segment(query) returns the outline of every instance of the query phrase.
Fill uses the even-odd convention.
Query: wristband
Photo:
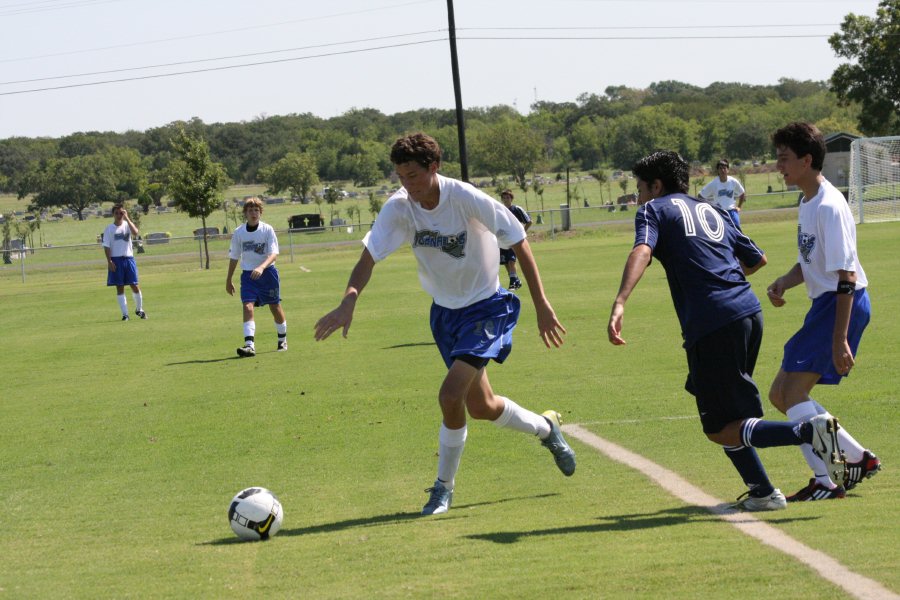
[[[838,294],[853,295],[855,291],[855,282],[845,281],[839,281],[837,287],[836,291]]]

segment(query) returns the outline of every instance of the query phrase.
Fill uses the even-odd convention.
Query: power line
[[[73,8],[126,1],[128,0],[74,0],[61,5],[27,8],[13,8],[10,10],[0,6],[0,16],[13,16],[41,12],[45,12]],[[10,5],[13,7],[26,5]],[[42,4],[40,2],[34,4]]]
[[[0,96],[7,96],[81,87],[86,87],[116,83],[163,78],[185,75],[259,66],[335,56],[352,54],[387,49],[420,45],[438,42],[446,42],[444,37],[435,39],[343,51],[306,56],[231,65],[160,74],[139,76],[101,81],[80,83],[7,92],[0,92]]]

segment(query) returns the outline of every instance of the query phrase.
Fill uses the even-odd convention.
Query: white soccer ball
[[[228,514],[230,525],[235,534],[241,539],[249,541],[265,540],[275,535],[281,528],[283,519],[283,512],[281,504],[275,495],[267,489],[260,487],[250,487],[239,492],[232,500],[229,507]]]

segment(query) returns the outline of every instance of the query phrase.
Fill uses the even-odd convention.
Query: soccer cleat
[[[557,466],[564,475],[570,476],[575,472],[576,466],[576,460],[574,452],[564,438],[560,429],[561,417],[559,413],[553,410],[548,410],[541,414],[547,420],[550,425],[551,430],[549,436],[540,442],[544,447],[548,448],[553,455]]]
[[[862,461],[846,464],[846,473],[843,481],[845,490],[851,490],[864,479],[872,477],[881,470],[881,461],[874,454],[865,449]]]
[[[123,315],[121,319],[121,321],[129,321],[130,319],[128,315]]]
[[[147,316],[145,312],[141,310],[137,310],[136,313],[137,316],[142,319],[147,319]]]
[[[844,482],[846,467],[846,460],[844,454],[839,445],[837,432],[839,428],[838,419],[827,413],[812,418],[808,421],[812,427],[812,437],[811,446],[814,453],[825,463],[828,470],[828,475],[834,482]]]
[[[811,501],[833,499],[841,499],[845,497],[845,490],[841,487],[837,487],[830,489],[818,482],[815,478],[811,478],[808,485],[793,495],[786,498],[786,502],[792,502]]]
[[[287,340],[279,340],[277,346],[277,351],[280,352],[284,352],[288,350]]]
[[[751,496],[749,491],[738,497],[737,501],[730,506],[735,509],[751,512],[781,510],[786,508],[787,500],[781,491],[776,488],[769,496],[759,497]]]
[[[510,290],[514,290],[519,289],[522,287],[522,283],[520,279],[516,278],[512,279],[510,279],[509,288]]]
[[[430,493],[429,499],[422,509],[422,515],[427,515],[442,514],[448,512],[451,505],[453,492],[449,490],[439,481],[435,481],[434,486],[425,490]]]
[[[254,357],[256,354],[254,346],[248,345],[243,346],[243,347],[237,348],[237,353],[239,357]]]

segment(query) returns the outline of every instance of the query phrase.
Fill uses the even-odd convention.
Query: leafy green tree
[[[374,191],[370,191],[368,195],[369,211],[373,218],[373,220],[377,217],[384,203],[379,199]]]
[[[335,185],[326,187],[324,191],[323,196],[324,199],[330,207],[330,222],[334,220],[336,211],[335,206],[337,202],[342,198],[341,193]]]
[[[859,102],[863,109],[859,117],[860,129],[870,135],[886,135],[894,133],[900,128],[900,0],[880,0],[874,19],[849,13],[841,25],[841,31],[831,36],[829,42],[836,54],[853,62],[839,65],[831,76],[831,89],[843,103]]]
[[[31,193],[31,205],[39,209],[62,207],[68,208],[77,214],[79,220],[84,220],[84,211],[91,205],[117,201],[121,195],[117,187],[117,172],[112,162],[106,154],[99,153],[68,158],[56,158],[48,160],[42,165],[34,165],[22,182],[19,192],[20,199]]]
[[[209,259],[208,240],[205,234],[206,220],[220,205],[223,192],[231,183],[223,166],[211,159],[208,145],[201,138],[193,137],[182,130],[172,141],[172,146],[177,158],[169,166],[169,191],[176,205],[194,218],[200,218],[204,231],[205,269],[209,269]]]
[[[267,194],[278,194],[286,190],[293,196],[298,196],[305,201],[310,191],[319,185],[319,178],[315,159],[310,153],[299,153],[293,152],[288,154],[269,167],[261,169],[259,173],[260,178],[268,185]]]
[[[519,187],[524,190],[528,188],[527,178],[529,174],[535,172],[544,148],[543,140],[539,134],[528,126],[522,119],[507,118],[497,124],[481,129],[472,141],[473,161],[494,177],[511,174]]]

